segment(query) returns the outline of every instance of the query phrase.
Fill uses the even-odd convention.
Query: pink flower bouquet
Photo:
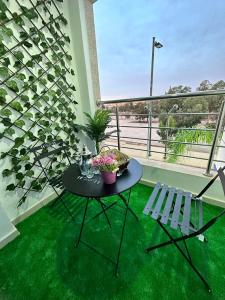
[[[92,159],[92,165],[97,168],[102,172],[116,172],[118,169],[118,164],[116,160],[116,158],[114,154],[110,154],[106,155],[99,155]]]

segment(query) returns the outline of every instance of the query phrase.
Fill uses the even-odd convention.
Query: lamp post
[[[156,39],[154,36],[152,39],[152,50],[151,67],[150,84],[150,96],[152,96],[153,86],[153,80],[154,68],[154,64],[155,48],[162,48],[163,46],[160,42],[156,41]],[[152,129],[152,118],[151,99],[148,103],[148,133],[147,148],[147,152],[148,156],[151,156],[151,147]]]

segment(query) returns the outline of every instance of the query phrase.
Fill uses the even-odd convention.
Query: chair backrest
[[[203,189],[196,197],[196,198],[200,198],[210,187],[215,181],[218,177],[220,178],[220,182],[221,182],[224,194],[225,197],[225,174],[224,176],[225,165],[222,169],[221,166],[217,171],[217,173]],[[225,209],[224,209],[216,216],[211,219],[203,226],[199,229],[198,234],[201,234],[214,224],[217,220],[225,214]]]
[[[225,176],[223,172],[225,169],[225,165],[223,168],[219,168],[217,171],[217,173],[210,181],[200,192],[196,197],[197,198],[201,198],[203,195],[211,186],[216,180],[219,176],[223,189],[224,193],[225,196]]]
[[[57,177],[59,176],[61,171],[57,170],[55,171],[53,167],[54,162],[59,164],[63,162],[63,164],[71,164],[71,161],[68,152],[68,146],[65,142],[61,140],[56,140],[58,141],[53,141],[49,143],[44,143],[41,145],[34,147],[30,149],[30,152],[34,154],[34,162],[37,162],[41,168],[47,179],[52,186],[52,182],[51,178],[53,177]],[[44,165],[43,161],[45,160],[43,159],[47,159],[47,160]],[[57,161],[58,157],[60,157],[60,161]]]

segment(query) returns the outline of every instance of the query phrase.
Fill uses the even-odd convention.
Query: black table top
[[[81,175],[80,169],[78,165],[74,164],[70,166],[65,171],[62,177],[62,181],[66,190],[72,193],[80,196],[97,198],[101,198],[122,193],[130,188],[140,181],[143,173],[143,169],[139,162],[135,159],[131,159],[128,165],[128,167],[121,176],[117,177],[116,183],[112,184],[105,184],[102,179],[100,174],[93,177],[93,178],[89,179]]]

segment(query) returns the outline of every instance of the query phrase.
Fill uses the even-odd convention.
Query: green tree
[[[202,91],[211,90],[212,86],[212,83],[208,80],[203,80],[200,84],[198,88],[197,86],[197,91]]]
[[[134,107],[134,113],[137,114],[135,117],[136,120],[143,121],[147,120],[148,116],[148,112],[146,108],[146,106],[144,102],[141,102],[137,103]]]
[[[225,100],[225,97],[223,95],[220,95],[216,96],[211,96],[209,99],[208,104],[209,108],[209,112],[218,112],[222,103],[223,100]],[[219,80],[219,81],[212,85],[212,90],[224,90],[225,88],[225,82],[223,80]]]
[[[160,112],[162,113],[159,118],[160,127],[167,127],[168,123],[168,117],[170,118],[169,123],[174,125],[171,127],[192,127],[200,123],[205,116],[194,114],[186,115],[181,113],[196,113],[200,112],[200,113],[208,111],[208,103],[201,97],[192,97],[190,98],[184,98],[165,100],[160,101],[159,108]],[[187,86],[181,86],[170,87],[166,94],[179,94],[191,92],[191,88]],[[163,129],[159,129],[158,133],[164,140],[166,133],[167,135],[167,130]],[[173,135],[178,131],[175,129],[168,129],[168,137]],[[169,116],[168,114],[174,106],[174,105],[178,105],[178,109]]]

